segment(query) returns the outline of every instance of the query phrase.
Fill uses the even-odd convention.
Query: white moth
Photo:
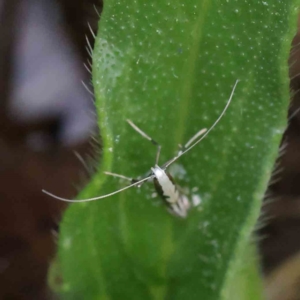
[[[59,197],[47,191],[43,190],[44,193],[59,200],[67,202],[84,202],[93,201],[109,197],[135,186],[140,186],[145,182],[149,180],[153,180],[155,188],[159,196],[161,197],[168,207],[170,212],[175,215],[184,218],[186,217],[190,207],[190,203],[186,195],[180,192],[177,187],[172,176],[168,173],[167,168],[203,140],[222,118],[230,104],[234,94],[238,81],[238,79],[234,85],[225,107],[217,119],[209,129],[202,129],[193,136],[180,150],[176,156],[168,161],[160,167],[158,166],[158,162],[160,154],[161,146],[154,140],[134,124],[131,120],[126,120],[132,127],[136,131],[143,137],[147,139],[157,146],[156,162],[154,167],[151,168],[151,173],[141,180],[133,179],[115,173],[105,172],[107,175],[111,175],[115,177],[119,177],[131,181],[131,184],[123,188],[108,194],[87,199],[73,200]]]

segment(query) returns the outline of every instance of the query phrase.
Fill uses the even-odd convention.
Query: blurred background
[[[300,300],[300,241],[299,237],[300,233],[300,92],[300,16],[298,19],[298,31],[292,42],[289,60],[289,68],[291,95],[290,109],[287,113],[287,118],[289,122],[288,127],[282,139],[281,154],[277,161],[279,174],[275,183],[270,184],[267,193],[271,201],[266,198],[261,217],[262,227],[257,233],[260,243],[260,252],[263,265],[263,270],[266,277],[265,283],[267,300]]]
[[[0,117],[0,239],[0,299],[53,299],[47,287],[47,273],[49,265],[55,254],[58,225],[61,215],[66,207],[66,203],[55,201],[40,192],[43,188],[69,198],[74,197],[93,171],[88,162],[92,160],[96,151],[94,138],[98,136],[96,128],[96,120],[93,97],[83,86],[82,81],[92,90],[90,83],[90,75],[83,63],[89,66],[86,35],[93,45],[92,35],[88,25],[96,32],[98,19],[96,9],[101,12],[101,4],[95,0],[0,0],[0,92],[1,96]]]
[[[102,7],[101,0],[0,0],[0,91],[1,95],[0,118],[0,204],[0,299],[56,299],[49,289],[47,283],[47,274],[49,266],[55,255],[59,220],[66,206],[64,202],[56,201],[41,193],[42,188],[64,197],[72,198],[87,181],[93,172],[94,160],[100,157],[99,144],[93,96],[83,85],[82,80],[92,92],[87,37],[93,47],[93,37],[90,29],[97,33],[97,24]],[[261,229],[257,232],[268,300],[300,300],[300,99],[300,32],[294,39],[289,60],[292,96],[290,110],[286,113],[290,123],[283,139],[283,154],[278,160],[281,172],[278,181],[270,185],[268,193],[273,200],[266,202],[263,209]]]

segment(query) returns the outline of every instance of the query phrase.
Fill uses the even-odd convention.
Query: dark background
[[[47,288],[47,270],[55,253],[58,224],[62,213],[66,207],[66,203],[55,201],[40,192],[43,188],[69,198],[75,196],[78,189],[86,182],[91,171],[81,161],[89,161],[96,151],[91,144],[93,134],[97,136],[96,129],[95,114],[92,96],[83,88],[82,81],[89,85],[90,77],[83,64],[89,57],[86,50],[86,34],[93,43],[88,24],[96,31],[98,19],[94,6],[98,1],[66,0],[62,1],[38,0],[0,0],[0,93],[1,97],[0,116],[0,237],[0,299],[52,299]]]
[[[78,189],[86,183],[93,170],[88,162],[99,156],[99,145],[95,139],[98,135],[92,96],[83,88],[82,81],[89,85],[90,75],[82,63],[88,61],[86,34],[93,45],[93,39],[87,23],[97,32],[98,16],[94,6],[101,12],[101,0],[0,0],[0,93],[1,97],[0,116],[0,252],[0,299],[56,299],[47,288],[47,272],[56,250],[56,240],[59,220],[66,206],[64,202],[56,201],[41,193],[41,189],[46,189],[56,194],[69,198],[75,196]],[[278,162],[281,168],[280,180],[269,187],[272,201],[266,202],[260,223],[265,224],[256,234],[260,242],[260,253],[266,280],[266,289],[269,299],[295,300],[300,299],[300,208],[300,118],[300,59],[300,34],[294,39],[289,62],[292,94],[291,106],[287,116],[291,121],[283,139],[284,151]]]

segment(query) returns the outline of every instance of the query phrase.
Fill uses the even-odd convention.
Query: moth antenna
[[[116,177],[130,181],[132,181],[132,178],[130,178],[126,176],[120,174],[109,172],[104,172],[104,174],[111,176]]]
[[[202,129],[198,132],[184,145],[184,149],[186,149],[196,140],[208,130],[205,128],[203,129]]]
[[[134,186],[137,186],[146,181],[153,178],[155,176],[151,175],[139,181],[125,187],[114,192],[104,195],[96,197],[84,199],[74,200],[69,199],[60,197],[49,192],[43,189],[42,192],[58,200],[66,202],[74,203],[78,203],[94,201],[109,197],[121,192]]]
[[[229,98],[225,107],[217,119],[213,124],[204,134],[201,138],[185,150],[181,152],[175,157],[168,162],[165,166],[165,168],[166,168],[178,159],[183,155],[189,151],[204,139],[210,132],[219,122],[225,113],[230,104],[232,99],[237,85],[239,81],[237,79],[234,85]]]

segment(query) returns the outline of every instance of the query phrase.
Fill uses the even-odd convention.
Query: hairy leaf
[[[295,30],[297,0],[234,1],[208,0],[171,1],[167,0],[140,1],[110,1],[105,2],[93,59],[94,84],[97,100],[100,127],[104,144],[102,164],[92,182],[81,194],[79,198],[92,197],[109,193],[126,186],[127,181],[105,175],[102,171],[109,171],[133,178],[146,176],[155,162],[156,148],[128,125],[125,119],[129,119],[162,145],[160,166],[178,153],[178,144],[183,144],[202,128],[209,128],[218,117],[226,104],[235,81],[240,80],[228,111],[214,130],[198,145],[169,168],[182,192],[201,203],[192,208],[186,219],[181,219],[169,213],[161,199],[153,194],[155,190],[151,182],[99,201],[73,205],[65,214],[60,241],[60,256],[64,281],[63,293],[67,299],[207,299],[250,299],[248,295],[260,295],[257,273],[244,254],[249,253],[249,260],[255,262],[251,251],[247,251],[252,231],[259,215],[260,207],[277,153],[279,142],[286,125],[286,115],[289,98],[287,60],[291,39]],[[245,290],[234,285],[243,285]]]

